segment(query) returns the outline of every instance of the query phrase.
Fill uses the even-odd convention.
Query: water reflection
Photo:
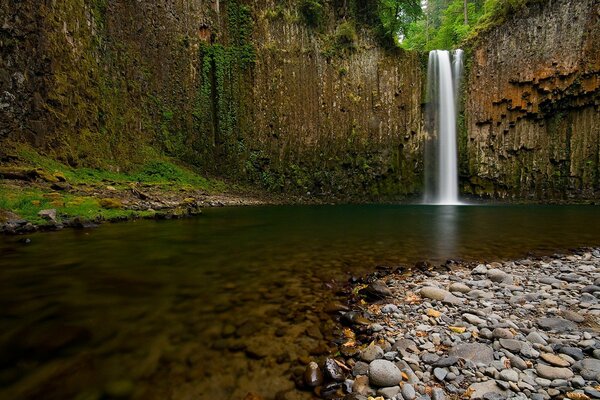
[[[432,245],[433,252],[432,257],[438,260],[454,258],[457,256],[456,250],[457,244],[461,240],[458,236],[458,216],[461,206],[449,205],[442,205],[437,207],[434,225]]]
[[[543,253],[574,247],[600,244],[600,214],[597,207],[415,206],[359,206],[287,207],[257,207],[207,210],[202,217],[179,221],[143,221],[105,226],[89,231],[70,230],[32,236],[32,244],[24,245],[12,236],[0,239],[0,398],[21,399],[107,398],[116,387],[135,399],[242,399],[249,390],[271,398],[294,385],[287,379],[296,358],[326,349],[329,322],[319,310],[332,294],[323,282],[344,281],[349,275],[372,270],[378,264],[398,265],[426,259],[441,263],[448,259],[487,260],[524,256],[529,252]]]

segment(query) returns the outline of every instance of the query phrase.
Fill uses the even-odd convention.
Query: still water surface
[[[327,343],[326,333],[333,325],[319,309],[332,296],[325,283],[372,270],[377,264],[398,265],[423,260],[443,263],[446,259],[495,260],[546,254],[577,247],[600,245],[600,207],[586,206],[418,206],[366,205],[358,206],[280,206],[209,209],[199,218],[175,221],[146,221],[102,226],[93,230],[74,230],[32,235],[30,244],[22,244],[17,237],[0,237],[0,399],[82,399],[128,398],[151,399],[241,399],[250,391],[270,398],[293,387],[288,375],[298,357],[319,352]]]

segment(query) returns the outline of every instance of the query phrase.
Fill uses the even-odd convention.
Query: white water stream
[[[456,50],[451,53],[442,49],[429,52],[428,74],[427,78],[428,102],[426,112],[426,129],[428,133],[426,159],[426,177],[425,202],[436,204],[460,204],[458,193],[457,142],[456,132],[458,96],[463,67],[463,50]]]

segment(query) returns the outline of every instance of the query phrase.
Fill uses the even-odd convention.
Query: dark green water
[[[319,309],[331,295],[325,284],[333,280],[344,281],[350,273],[365,273],[380,264],[396,265],[423,260],[442,262],[447,259],[490,260],[525,257],[530,253],[542,255],[577,247],[600,245],[600,208],[589,206],[374,206],[260,207],[209,209],[202,217],[178,221],[146,221],[102,226],[93,230],[75,230],[33,235],[30,245],[21,243],[17,237],[0,237],[0,398],[101,399],[123,392],[125,397],[144,399],[242,399],[249,390],[271,398],[278,391],[292,388],[288,373],[295,360],[328,342],[320,336],[332,326]]]

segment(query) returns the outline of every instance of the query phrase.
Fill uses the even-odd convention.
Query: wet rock
[[[307,366],[305,370],[303,375],[304,379],[304,383],[309,387],[315,387],[320,386],[323,382],[323,375],[317,363],[311,361]]]
[[[361,315],[361,313],[355,311],[351,311],[343,314],[341,318],[342,323],[349,326],[356,325],[369,325],[372,323],[368,319]]]
[[[364,295],[369,299],[374,300],[379,300],[388,297],[393,296],[391,291],[384,281],[380,280],[376,281],[371,283],[365,288],[359,292]]]
[[[330,359],[326,359],[325,364],[324,371],[325,369],[325,375],[330,379],[336,382],[343,382],[345,378],[343,373],[339,365],[334,360],[329,358]]]
[[[382,387],[395,386],[402,380],[401,370],[393,363],[389,361],[379,359],[371,362],[369,366],[369,376],[370,380],[374,385]]]

